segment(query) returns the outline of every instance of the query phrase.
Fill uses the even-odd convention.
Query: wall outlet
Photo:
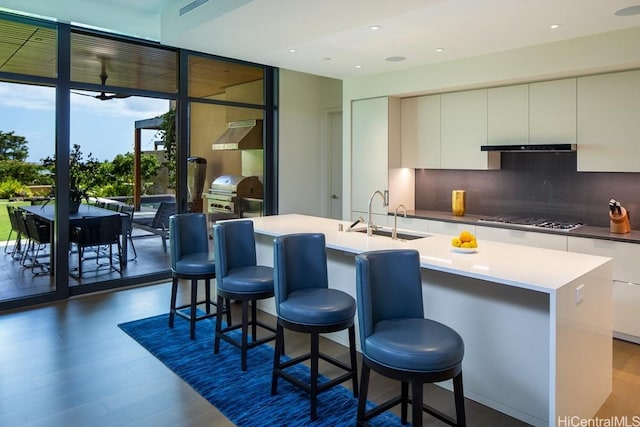
[[[582,284],[578,286],[577,286],[575,290],[575,292],[576,304],[580,304],[584,299],[584,285]]]

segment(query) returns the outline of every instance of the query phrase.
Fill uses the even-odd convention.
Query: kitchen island
[[[355,297],[355,254],[377,249],[411,248],[419,250],[422,269],[423,296],[426,316],[455,328],[465,341],[463,372],[466,397],[536,426],[552,426],[565,417],[592,418],[611,392],[612,380],[612,303],[611,296],[612,262],[608,258],[491,242],[480,241],[477,253],[456,253],[451,246],[451,236],[424,233],[416,240],[399,240],[353,231],[339,231],[339,224],[346,230],[348,222],[301,215],[281,215],[254,219],[259,264],[273,265],[273,236],[303,232],[322,232],[326,237],[330,286],[347,292]],[[273,300],[267,300],[260,307],[275,315]],[[343,334],[331,334],[331,338],[346,345],[347,339]],[[451,383],[441,383],[445,387],[451,389]]]

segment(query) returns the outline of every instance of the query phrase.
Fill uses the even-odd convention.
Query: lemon
[[[467,231],[464,231],[460,233],[460,238],[462,242],[469,242],[475,238],[471,233]]]
[[[477,241],[476,239],[472,239],[469,243],[470,247],[473,248],[477,248]]]
[[[460,247],[463,248],[471,248],[471,246],[470,242],[465,242],[463,243],[462,243]]]
[[[454,247],[460,247],[462,243],[461,239],[458,237],[454,237],[451,242]]]

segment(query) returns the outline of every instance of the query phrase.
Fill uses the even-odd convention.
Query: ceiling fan
[[[97,95],[91,95],[83,93],[73,92],[79,95],[87,96],[104,101],[104,100],[119,99],[127,98],[131,96],[131,95],[119,93],[108,94],[103,91]],[[105,86],[108,76],[106,70],[104,59],[103,58],[100,77],[102,86]]]

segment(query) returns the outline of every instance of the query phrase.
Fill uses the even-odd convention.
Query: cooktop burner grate
[[[478,222],[491,223],[506,224],[530,228],[541,228],[558,230],[563,231],[569,231],[577,229],[585,225],[580,222],[553,220],[543,218],[506,216],[494,216],[492,217],[485,217],[478,220]]]

